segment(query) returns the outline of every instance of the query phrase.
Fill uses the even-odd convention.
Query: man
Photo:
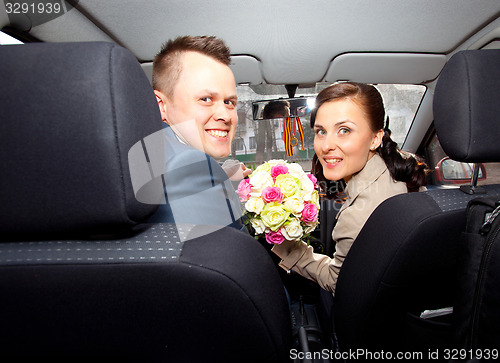
[[[283,100],[273,100],[266,105],[263,110],[262,116],[264,120],[258,122],[257,137],[256,164],[260,164],[267,160],[271,159],[273,151],[276,151],[275,128],[271,119],[279,119],[284,120],[284,118],[290,116],[290,102]]]
[[[235,133],[237,122],[236,104],[237,100],[235,81],[230,67],[230,55],[229,50],[222,41],[214,37],[191,37],[187,36],[176,39],[165,44],[159,54],[155,57],[153,65],[153,86],[163,120],[171,127],[180,140],[205,153],[215,158],[227,157],[230,153],[231,143]]]
[[[229,225],[241,229],[241,211],[237,196],[227,174],[213,158],[218,159],[226,157],[231,153],[231,143],[235,134],[238,119],[236,108],[237,99],[234,75],[229,67],[230,61],[230,52],[223,41],[214,37],[200,36],[185,36],[171,40],[165,44],[155,58],[153,65],[153,86],[165,129],[166,155],[166,171],[163,177],[166,195],[166,201],[150,221],[216,225]]]

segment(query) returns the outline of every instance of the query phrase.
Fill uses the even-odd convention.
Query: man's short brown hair
[[[180,61],[181,55],[186,52],[191,51],[197,52],[210,57],[228,66],[230,65],[231,59],[229,49],[222,40],[213,36],[182,36],[164,43],[160,51],[155,57],[153,61],[153,69],[152,84],[154,89],[162,92],[168,96],[172,95],[173,89],[179,78],[182,69],[182,65]]]
[[[282,118],[290,116],[290,102],[283,100],[273,100],[266,105],[263,110],[263,118],[266,119]]]

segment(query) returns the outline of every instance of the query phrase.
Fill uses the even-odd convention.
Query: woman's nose
[[[337,146],[337,145],[336,141],[334,137],[326,137],[323,141],[322,147],[322,151],[325,153],[326,153],[331,150],[335,150]]]

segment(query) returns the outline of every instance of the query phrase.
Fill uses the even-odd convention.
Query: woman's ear
[[[157,90],[154,90],[154,91],[159,108],[161,114],[162,120],[162,121],[167,122],[167,119],[166,114],[167,116],[166,104],[164,100],[166,99],[166,96],[161,92]]]
[[[377,131],[372,140],[371,146],[370,148],[371,150],[375,150],[381,145],[384,134],[384,133],[383,129],[381,129]]]

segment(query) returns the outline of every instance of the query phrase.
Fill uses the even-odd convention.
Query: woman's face
[[[374,154],[381,142],[384,131],[372,132],[367,116],[359,105],[351,99],[347,98],[327,102],[321,105],[317,111],[314,128],[315,135],[314,142],[314,149],[322,166],[325,178],[329,180],[337,180],[344,179],[347,183],[353,175],[360,171]]]

